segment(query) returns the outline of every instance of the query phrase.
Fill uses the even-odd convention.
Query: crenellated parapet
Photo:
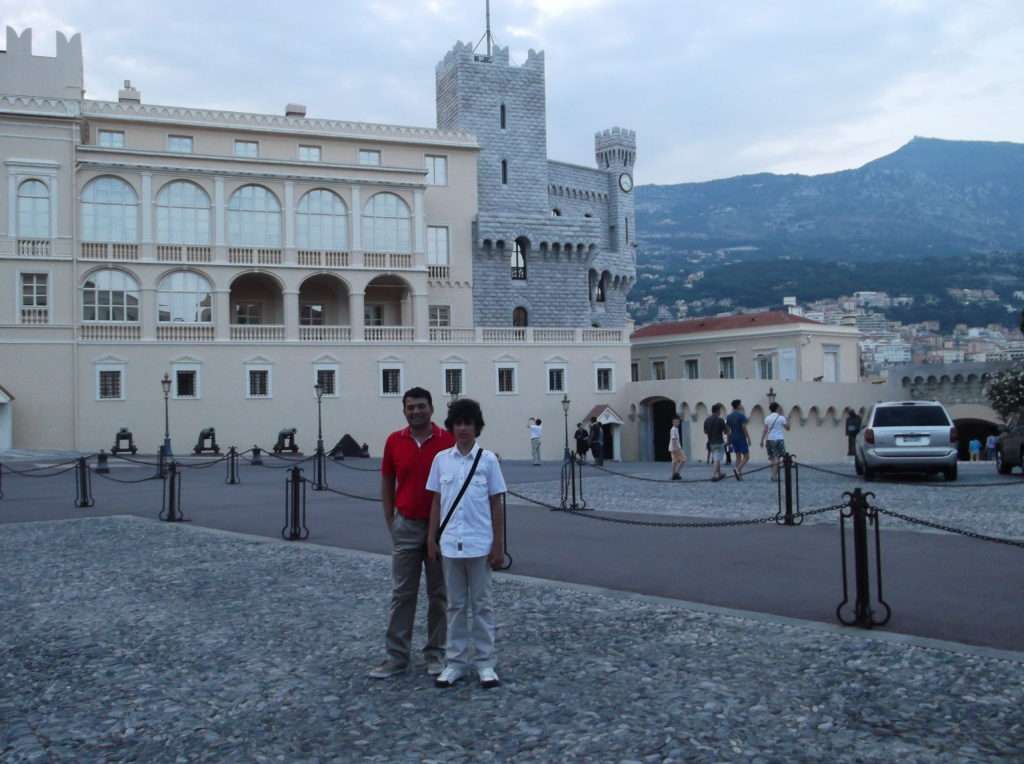
[[[0,52],[0,93],[16,95],[31,95],[39,97],[81,99],[84,94],[83,57],[80,34],[75,34],[70,39],[60,32],[56,32],[56,56],[35,56],[32,51],[32,30],[28,28],[19,33],[9,25],[6,29],[6,51]]]

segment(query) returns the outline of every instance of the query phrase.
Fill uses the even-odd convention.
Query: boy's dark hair
[[[444,426],[448,432],[453,432],[454,425],[459,422],[468,422],[473,424],[475,429],[475,435],[479,436],[485,425],[479,403],[472,399],[466,398],[460,398],[452,402],[448,409],[448,413],[444,422]]]
[[[775,402],[771,402],[769,408],[770,411],[774,413],[776,412],[781,408],[779,403]]]
[[[734,409],[738,409],[742,404],[742,403],[741,399],[735,399],[731,401],[731,407]]]
[[[408,398],[417,399],[426,399],[431,408],[433,408],[432,397],[429,391],[419,386],[408,389],[403,395],[402,399],[403,409]]]
[[[717,403],[713,405],[711,410],[712,414],[716,414],[720,413],[722,406],[721,404]]]
[[[590,419],[591,423],[596,423],[597,419],[593,415]]]
[[[577,422],[577,428],[582,427],[583,422],[579,422],[578,424]]]
[[[537,418],[536,421],[536,425],[541,425],[542,423],[541,419],[539,418]]]

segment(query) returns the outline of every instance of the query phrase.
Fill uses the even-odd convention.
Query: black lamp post
[[[164,440],[162,448],[164,457],[169,458],[172,454],[171,441],[169,433],[169,395],[171,390],[172,382],[171,378],[166,371],[161,381],[161,385],[165,404],[165,431]]]
[[[562,470],[561,491],[561,508],[574,511],[585,508],[585,505],[577,501],[577,478],[576,474],[577,464],[569,444],[568,425],[568,415],[571,401],[565,393],[561,402],[565,426],[565,449]],[[579,468],[581,472],[580,477],[580,495],[582,491],[582,463]],[[582,494],[578,497],[582,500]]]
[[[322,431],[322,399],[324,392],[323,386],[318,379],[314,385],[314,390],[317,402],[318,422],[318,433],[314,466],[314,476],[313,489],[319,491],[327,487],[325,472],[325,455]]]
[[[566,394],[563,394],[563,398],[561,401],[561,405],[563,412],[565,427],[565,439],[564,443],[565,447],[565,453],[564,457],[567,462],[571,460],[571,453],[569,445],[568,424],[568,414],[571,404],[570,400]]]
[[[775,402],[777,395],[772,387],[770,386],[769,390],[766,396],[768,399],[770,404]]]

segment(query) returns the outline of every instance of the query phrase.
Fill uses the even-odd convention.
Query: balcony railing
[[[23,257],[48,257],[51,252],[51,243],[49,239],[19,239],[17,242],[17,255]]]
[[[285,337],[285,325],[254,324],[234,325],[230,326],[230,339],[234,341],[254,342],[283,341]]]
[[[447,265],[428,265],[428,278],[432,280],[447,280],[450,275],[450,267]]]
[[[215,338],[215,330],[213,324],[187,324],[167,323],[157,325],[157,339],[172,342],[213,342]]]
[[[431,342],[443,344],[470,344],[475,342],[476,336],[476,331],[472,329],[441,327],[432,327],[429,331],[429,338]]]
[[[586,343],[615,343],[622,342],[623,338],[623,330],[619,329],[604,329],[596,328],[594,329],[584,329],[582,332],[582,341]]]
[[[508,344],[525,343],[527,338],[527,329],[522,327],[513,327],[509,328],[483,328],[481,331],[481,342],[489,344]]]
[[[554,344],[571,343],[576,342],[575,329],[571,328],[532,328],[533,342],[538,343],[550,343]]]
[[[332,343],[348,343],[352,341],[352,330],[350,326],[299,326],[299,337],[300,341],[309,342]]]
[[[157,261],[164,262],[208,263],[213,261],[212,247],[197,245],[171,245],[161,244],[156,247]]]
[[[44,325],[49,323],[49,312],[47,307],[22,307],[20,310],[20,323],[28,325]]]
[[[395,343],[412,342],[415,338],[415,331],[414,327],[408,326],[376,326],[374,327],[364,327],[364,340],[367,342],[390,343]]]
[[[83,259],[129,261],[139,260],[139,245],[130,243],[82,242],[81,256]]]
[[[231,247],[228,250],[228,261],[232,264],[263,265],[277,265],[282,263],[282,250],[273,248]]]
[[[368,268],[385,269],[409,269],[413,267],[413,255],[404,253],[369,252],[365,252],[363,256],[364,266]]]
[[[349,253],[342,251],[320,250],[297,250],[298,265],[302,266],[311,267],[322,267],[341,268],[350,266],[350,260]]]
[[[84,324],[79,327],[79,339],[85,341],[98,341],[113,342],[136,341],[141,340],[141,325],[137,323],[95,323],[93,324]]]

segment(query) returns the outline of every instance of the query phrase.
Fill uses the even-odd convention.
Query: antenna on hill
[[[482,43],[486,41],[486,59],[490,61],[492,54],[492,47],[494,43],[494,39],[491,32],[490,15],[490,0],[486,0],[485,9],[486,7],[486,30],[484,34],[478,42],[473,51],[475,53]]]

